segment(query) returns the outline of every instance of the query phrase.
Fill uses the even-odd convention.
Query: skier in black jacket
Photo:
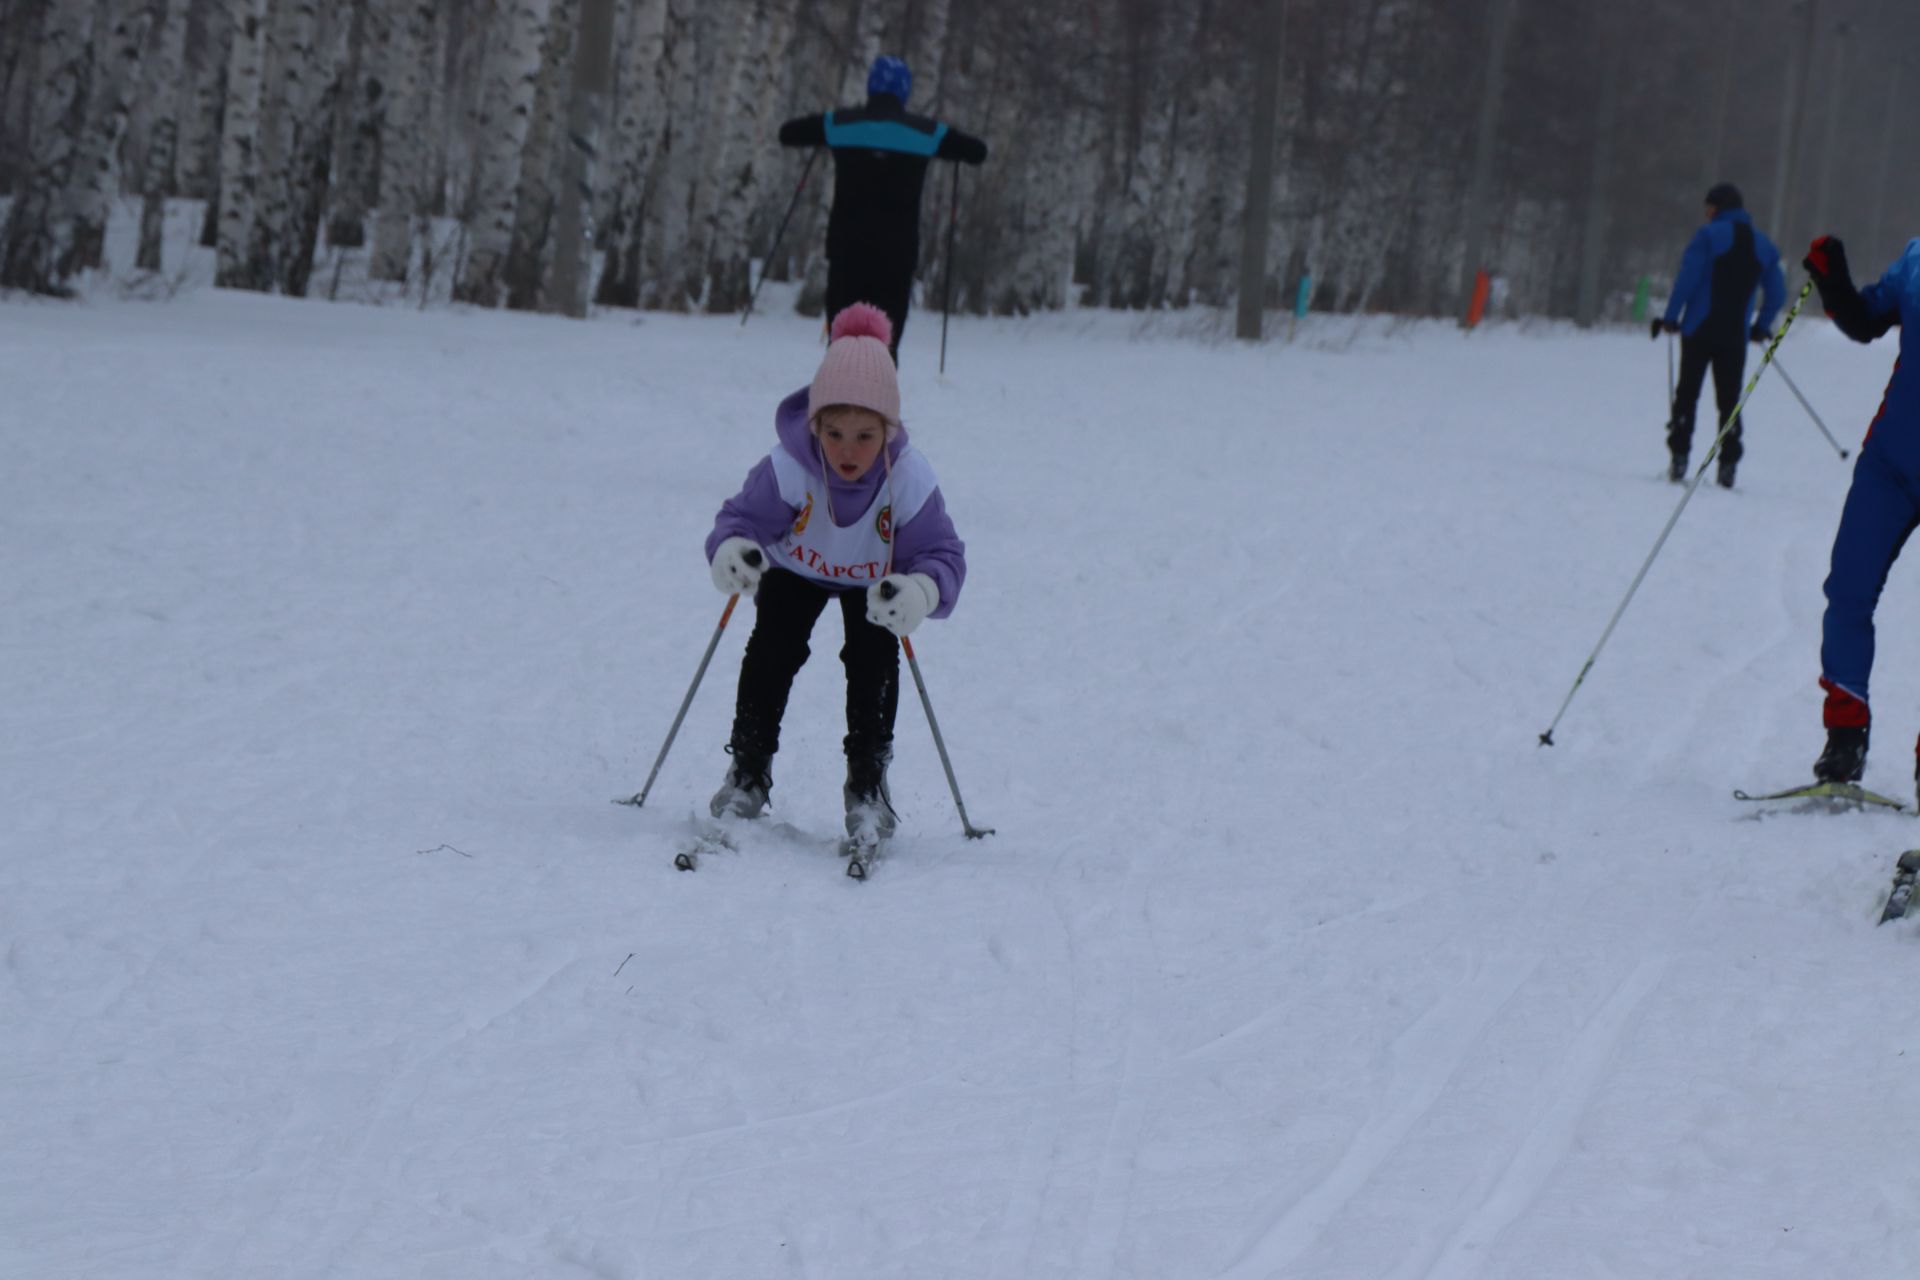
[[[892,322],[891,350],[895,357],[908,314],[914,273],[918,264],[920,203],[928,161],[940,158],[978,165],[987,158],[986,143],[939,121],[907,113],[904,107],[911,91],[911,73],[904,60],[882,55],[871,64],[866,106],[794,118],[781,125],[779,143],[793,147],[828,146],[835,164],[835,189],[827,231],[828,278],[825,312],[831,317],[860,300],[880,307]]]
[[[1720,423],[1725,424],[1738,405],[1748,342],[1769,342],[1773,321],[1784,300],[1785,287],[1778,248],[1754,227],[1736,186],[1721,182],[1708,191],[1705,202],[1706,222],[1695,232],[1686,249],[1664,315],[1651,323],[1651,335],[1656,341],[1663,332],[1682,334],[1680,371],[1668,422],[1669,478],[1676,483],[1685,481],[1697,404],[1709,368],[1713,376]],[[1741,420],[1733,416],[1718,458],[1717,484],[1731,488],[1743,450]],[[1763,293],[1758,314],[1752,312],[1755,290]]]

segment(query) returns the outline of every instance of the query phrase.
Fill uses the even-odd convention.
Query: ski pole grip
[[[898,593],[898,588],[893,582],[883,579],[879,584],[879,592],[882,600],[892,600]]]

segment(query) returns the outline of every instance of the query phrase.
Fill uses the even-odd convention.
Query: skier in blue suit
[[[778,142],[789,147],[829,146],[835,165],[835,189],[827,230],[828,273],[825,314],[835,317],[854,302],[870,302],[885,311],[892,323],[891,349],[896,356],[910,306],[913,278],[918,265],[921,197],[929,161],[950,160],[976,165],[986,161],[986,143],[944,123],[905,111],[912,84],[911,71],[902,59],[882,55],[871,64],[866,106],[794,118],[781,125]]]
[[[1874,612],[1893,563],[1920,520],[1920,357],[1906,348],[1920,331],[1920,238],[1912,241],[1878,281],[1858,290],[1851,279],[1842,241],[1823,235],[1812,244],[1804,263],[1820,293],[1824,309],[1843,334],[1859,342],[1871,342],[1898,325],[1902,330],[1900,355],[1880,406],[1858,455],[1833,546],[1825,593],[1820,685],[1827,691],[1822,717],[1829,739],[1813,770],[1820,781],[1857,781],[1863,774],[1870,727],[1868,685],[1875,652]],[[1916,745],[1916,778],[1920,780],[1920,744]]]
[[[1671,481],[1682,482],[1687,468],[1699,396],[1709,367],[1713,374],[1719,423],[1725,423],[1738,407],[1748,340],[1761,344],[1770,340],[1773,321],[1784,301],[1785,287],[1778,248],[1754,227],[1737,187],[1722,182],[1706,193],[1706,220],[1687,245],[1663,318],[1651,322],[1654,340],[1664,332],[1682,335],[1680,368],[1668,425]],[[1725,435],[1715,478],[1722,487],[1731,487],[1743,450],[1741,421],[1735,416]],[[1757,318],[1751,318],[1756,287],[1765,290]]]

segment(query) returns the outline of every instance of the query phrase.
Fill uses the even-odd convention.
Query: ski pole
[[[642,807],[677,734],[740,597],[737,593],[730,596],[689,687],[644,786],[634,796],[614,799],[614,803]]]
[[[1849,451],[1841,446],[1829,430],[1790,376],[1783,363],[1776,358],[1775,362],[1782,378],[1794,396],[1807,412],[1826,439],[1835,449],[1842,460],[1849,458]]]
[[[1667,419],[1670,423],[1674,414],[1674,336],[1667,334]]]
[[[1744,407],[1768,365],[1774,362],[1775,352],[1813,287],[1811,279],[1803,287],[1765,351],[1760,365],[1746,386],[1738,403],[1722,424],[1704,459],[1585,663],[1548,728],[1539,735],[1539,745],[1554,746],[1553,734],[1666,541],[1720,449],[1722,442]]]
[[[743,327],[751,315],[761,287],[765,282],[768,271],[784,237],[785,232],[807,182],[812,168],[819,155],[819,148],[813,148],[810,152],[792,197],[764,261],[759,281],[754,286],[741,321]]]
[[[953,163],[949,227],[947,239],[943,289],[941,345],[938,373],[944,375],[948,328],[951,306],[954,243],[957,224],[957,207],[960,171],[959,162]]]
[[[966,838],[976,839],[995,833],[993,828],[975,828],[968,818],[951,764],[912,645],[907,637],[901,636],[900,640],[922,703],[936,747],[960,817]]]
[[[931,732],[967,838],[976,839],[995,832],[992,828],[975,828],[968,819],[947,750],[910,640],[904,634],[900,639],[930,727]],[[884,599],[890,599],[898,592],[891,582],[882,582],[881,594]]]

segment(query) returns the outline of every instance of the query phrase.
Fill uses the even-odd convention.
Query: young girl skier
[[[903,424],[889,320],[877,307],[856,302],[833,319],[828,350],[810,385],[782,399],[774,415],[778,444],[750,470],[741,491],[723,504],[705,544],[714,584],[722,593],[752,595],[757,617],[742,660],[726,778],[709,805],[714,816],[758,817],[768,804],[772,762],[793,678],[809,656],[809,635],[829,600],[839,601],[846,640],[840,654],[847,674],[845,820],[849,841],[871,844],[891,834],[896,824],[886,780],[899,694],[899,641],[926,618],[950,615],[965,578],[964,544],[956,533],[931,465],[910,443]]]

